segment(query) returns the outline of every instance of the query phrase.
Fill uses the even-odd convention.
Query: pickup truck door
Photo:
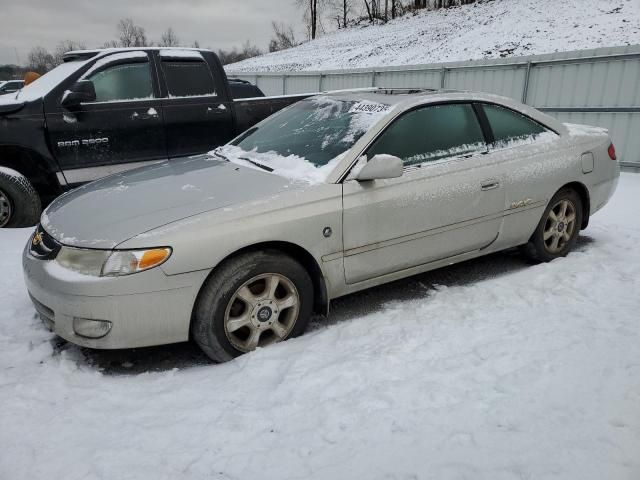
[[[69,112],[60,107],[54,112],[47,112],[47,125],[53,150],[67,182],[71,184],[87,182],[115,172],[166,159],[166,140],[163,125],[161,101],[158,97],[158,87],[153,68],[146,52],[137,51],[113,54],[99,59],[80,79],[93,81],[96,93],[96,101],[81,104],[79,108]]]
[[[226,97],[226,92],[218,75],[214,75],[209,65],[198,51],[182,51],[163,50],[159,52],[159,63],[166,90],[162,103],[169,159],[208,152],[232,139],[236,133],[232,110],[233,106]]]
[[[345,279],[348,285],[487,247],[496,240],[502,220],[504,207],[504,193],[501,168],[488,154],[482,131],[471,104],[450,104],[417,108],[400,116],[376,139],[366,152],[368,159],[377,154],[389,154],[402,158],[405,165],[403,176],[399,178],[361,182],[354,180],[345,181],[343,187],[343,226]]]

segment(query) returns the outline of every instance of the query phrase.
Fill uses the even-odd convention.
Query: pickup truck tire
[[[311,318],[314,294],[312,281],[306,269],[294,259],[275,250],[267,250],[244,254],[226,261],[206,281],[199,295],[194,312],[191,331],[192,337],[206,355],[216,362],[225,362],[251,350],[295,337],[303,333]]]
[[[41,203],[39,195],[29,180],[17,171],[4,167],[0,167],[0,228],[13,227],[27,227],[35,225],[38,221],[41,213]]]

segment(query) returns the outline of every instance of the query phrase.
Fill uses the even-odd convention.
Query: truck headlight
[[[113,251],[81,249],[69,247],[62,247],[55,260],[62,266],[76,272],[97,277],[106,276],[123,276],[147,270],[160,265],[168,259],[173,251],[169,248],[158,248],[142,250],[117,250]]]

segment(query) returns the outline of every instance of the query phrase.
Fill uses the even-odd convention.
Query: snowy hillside
[[[620,46],[640,43],[640,0],[492,0],[470,5],[402,17],[382,26],[356,27],[325,36],[292,49],[265,55],[227,66],[227,72],[321,70],[418,64],[536,54],[611,46]]]
[[[60,342],[36,319],[22,280],[21,251],[32,230],[0,230],[0,476],[1,480],[160,479],[319,479],[628,480],[640,478],[640,225],[640,174],[623,174],[612,202],[595,215],[571,255],[548,264],[529,266],[518,255],[503,253],[400,281],[334,301],[330,319],[317,321],[305,336],[247,354],[226,364],[212,365],[191,345],[108,352],[91,351]]]

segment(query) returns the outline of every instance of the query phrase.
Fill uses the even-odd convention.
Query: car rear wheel
[[[573,189],[563,189],[554,195],[543,215],[534,233],[528,243],[523,247],[523,251],[528,258],[535,262],[547,262],[559,257],[566,256],[576,244],[582,222],[582,203],[579,195]]]
[[[41,202],[38,194],[28,179],[18,172],[8,168],[0,167],[0,228],[9,227],[26,227],[35,225],[38,222],[41,211]]]
[[[192,336],[201,349],[214,361],[224,362],[244,353],[303,334],[311,316],[313,303],[313,284],[305,268],[292,258],[275,251],[249,253],[226,262],[205,283],[197,301],[192,326]]]

